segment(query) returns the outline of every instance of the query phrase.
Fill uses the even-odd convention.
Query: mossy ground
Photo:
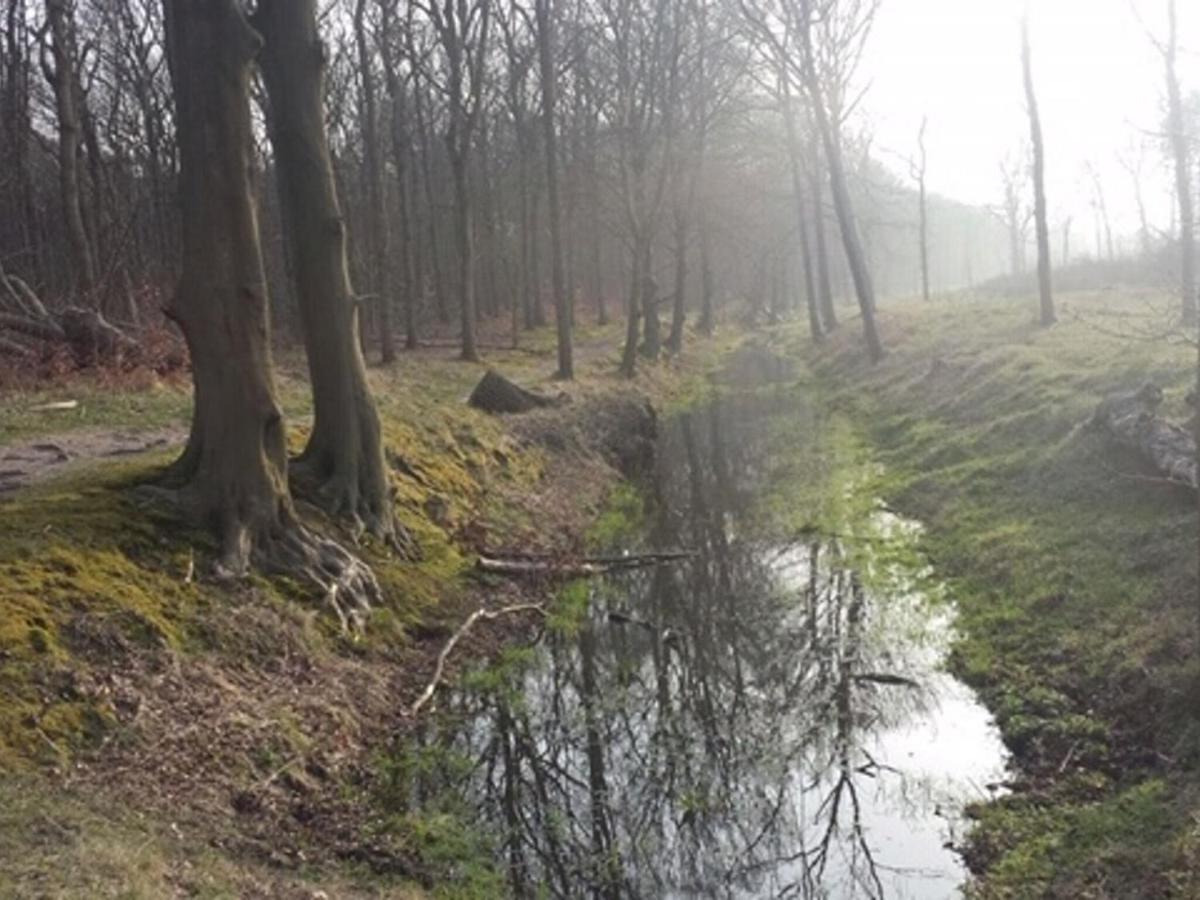
[[[959,604],[962,637],[953,653],[952,666],[982,692],[1020,766],[1013,794],[980,808],[968,856],[984,877],[972,890],[980,897],[1154,897],[1199,895],[1200,651],[1197,647],[1197,517],[1194,496],[1151,480],[1142,465],[1084,426],[1103,395],[1154,381],[1166,390],[1165,415],[1186,420],[1185,395],[1195,379],[1195,350],[1147,336],[1160,329],[1166,299],[1109,291],[1059,297],[1061,324],[1048,330],[1036,327],[1036,300],[949,300],[888,306],[881,319],[889,356],[875,367],[867,363],[854,322],[847,322],[826,346],[813,350],[799,328],[777,339],[789,352],[806,358],[826,404],[848,417],[885,466],[878,488],[891,505],[926,524],[922,545]]]
[[[199,896],[308,896],[319,886],[332,896],[416,896],[437,882],[439,895],[488,896],[488,853],[447,810],[424,816],[383,809],[369,833],[340,835],[345,844],[379,846],[419,867],[382,876],[379,861],[318,847],[317,826],[273,838],[270,823],[307,816],[296,797],[334,795],[326,806],[354,807],[373,793],[360,784],[369,740],[425,685],[429,659],[466,604],[479,601],[481,586],[468,577],[472,555],[481,543],[537,536],[557,523],[526,501],[543,495],[575,464],[526,439],[506,421],[474,412],[463,402],[483,369],[454,360],[453,350],[426,350],[371,371],[396,482],[399,518],[421,543],[421,560],[407,563],[369,546],[361,550],[376,569],[386,596],[362,639],[350,640],[302,586],[256,578],[232,591],[203,578],[214,552],[209,536],[135,488],[172,457],[168,449],[120,463],[76,464],[58,477],[0,501],[0,773],[0,794],[22,797],[0,816],[0,896],[157,897],[184,888]],[[184,386],[150,381],[133,389],[73,378],[45,390],[6,396],[0,406],[0,447],[78,428],[186,427],[190,401]],[[576,401],[632,388],[615,374],[619,330],[580,329],[578,382],[567,387],[551,383],[552,336],[538,333],[521,352],[489,352],[487,363],[542,391],[567,390]],[[632,386],[663,404],[690,394],[739,336],[730,332],[710,341],[691,343],[681,358],[645,366]],[[302,446],[309,403],[299,364],[285,356],[280,383],[294,447]],[[163,808],[173,801],[201,835],[184,841],[173,834]],[[106,799],[98,786],[142,783],[147,795]],[[40,402],[70,398],[81,404],[65,414],[33,411]],[[233,823],[227,787],[242,785],[232,804],[252,808]],[[229,828],[262,852],[237,850]],[[289,857],[284,875],[272,867],[276,851]],[[303,505],[315,528],[337,530]],[[617,475],[590,487],[600,500]],[[140,779],[136,767],[148,760],[156,771]],[[474,649],[490,653],[503,636]],[[221,788],[206,794],[207,775]]]

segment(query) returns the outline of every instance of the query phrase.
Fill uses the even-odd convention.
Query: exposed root
[[[414,537],[397,522],[391,502],[393,492],[389,490],[385,503],[375,502],[361,489],[355,478],[332,476],[322,478],[312,462],[302,458],[291,462],[289,473],[293,491],[297,495],[349,529],[353,543],[359,544],[364,535],[369,535],[407,561],[418,561],[421,557],[420,547]]]
[[[371,567],[339,543],[309,529],[290,513],[284,513],[280,520],[265,528],[254,528],[244,523],[227,521],[222,529],[222,545],[220,553],[212,568],[212,578],[226,582],[240,581],[256,570],[269,575],[287,577],[315,588],[337,617],[344,633],[364,633],[371,609],[382,600],[382,591]],[[137,487],[137,493],[151,502],[167,504],[177,509],[196,508],[189,491],[147,484]]]

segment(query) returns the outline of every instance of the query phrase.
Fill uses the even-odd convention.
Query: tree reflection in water
[[[839,525],[839,540],[764,540],[750,513],[768,484],[772,420],[804,414],[794,394],[754,392],[712,404],[703,414],[683,415],[670,423],[660,446],[657,480],[649,488],[649,548],[694,547],[698,556],[682,564],[623,574],[592,584],[588,617],[574,634],[547,634],[538,663],[520,677],[519,690],[458,695],[440,738],[477,764],[464,789],[502,848],[514,896],[599,897],[952,897],[963,873],[945,842],[949,824],[938,816],[960,808],[972,776],[992,778],[1003,761],[996,736],[965,690],[937,670],[947,633],[945,611],[930,608],[904,567],[847,537],[862,523]],[[949,742],[946,706],[953,719],[968,706],[966,748],[979,762],[952,778],[919,763],[928,746]],[[878,514],[871,523],[877,534],[902,531],[903,524]]]

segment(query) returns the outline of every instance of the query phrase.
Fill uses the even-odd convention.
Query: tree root
[[[297,522],[283,533],[270,539],[257,541],[251,552],[252,562],[265,573],[294,578],[313,585],[324,592],[324,600],[338,617],[343,632],[360,634],[364,632],[371,609],[382,600],[382,591],[370,566],[336,542],[312,532]],[[228,563],[224,558],[218,565],[220,570]],[[241,575],[247,574],[248,566]]]
[[[291,512],[283,512],[278,520],[266,527],[255,528],[246,523],[224,523],[220,552],[211,569],[213,580],[228,583],[243,580],[256,570],[268,575],[286,577],[315,588],[337,617],[344,633],[363,634],[371,609],[384,598],[377,579],[369,565],[337,542],[306,527]],[[199,508],[187,487],[180,489],[145,483],[136,489],[137,494],[150,501],[170,506],[177,512]],[[189,575],[194,575],[194,563],[189,566]]]
[[[421,550],[415,538],[397,521],[391,502],[395,492],[389,489],[387,499],[383,504],[374,502],[362,491],[354,478],[333,476],[322,478],[318,473],[318,465],[301,458],[292,461],[289,467],[289,478],[294,494],[323,512],[333,520],[347,525],[354,543],[358,545],[364,535],[369,535],[397,554],[403,560],[415,562],[421,560]]]

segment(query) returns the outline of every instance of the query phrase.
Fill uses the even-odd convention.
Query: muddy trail
[[[0,497],[60,475],[77,466],[166,449],[183,443],[187,431],[176,426],[147,430],[115,429],[90,429],[48,434],[31,441],[0,448]]]

